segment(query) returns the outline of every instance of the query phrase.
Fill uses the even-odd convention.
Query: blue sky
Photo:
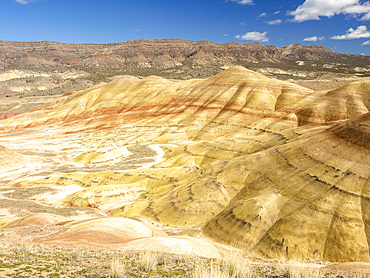
[[[99,43],[120,42],[143,38],[176,38],[190,40],[208,40],[215,43],[236,42],[252,42],[257,41],[263,44],[283,46],[295,43],[306,45],[323,45],[340,53],[344,53],[370,55],[370,1],[354,0],[238,0],[0,0],[0,40],[15,41],[31,41],[46,40],[70,43]]]

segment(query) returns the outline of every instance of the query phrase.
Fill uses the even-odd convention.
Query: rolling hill
[[[130,76],[119,77],[108,83],[101,83],[82,91],[64,96],[54,104],[0,121],[0,144],[22,155],[26,162],[22,171],[14,172],[14,178],[2,184],[15,190],[38,188],[51,188],[57,192],[32,196],[33,200],[59,206],[73,207],[77,206],[92,207],[110,216],[141,218],[184,231],[194,229],[218,242],[240,247],[255,255],[269,258],[310,259],[340,262],[370,261],[369,177],[370,173],[370,80],[364,80],[350,83],[337,89],[317,92],[288,82],[270,78],[240,66],[227,69],[210,78],[177,81],[151,76],[141,79]],[[49,242],[65,241],[72,237],[81,238],[79,227],[89,226],[89,221],[65,226],[67,230],[65,234],[48,237]],[[114,225],[107,219],[100,223],[112,231]],[[94,224],[89,231],[89,236],[100,231]]]

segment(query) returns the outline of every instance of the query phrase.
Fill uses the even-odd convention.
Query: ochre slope
[[[204,232],[210,236],[229,243],[237,242],[250,250],[264,256],[306,259],[314,258],[332,261],[369,261],[369,197],[370,151],[369,147],[370,113],[353,120],[334,125],[327,130],[305,135],[300,140],[251,156],[237,158],[229,163],[236,180],[238,175],[245,178],[244,187],[230,203],[228,207],[205,225]],[[235,170],[242,164],[244,169]]]
[[[369,112],[370,108],[370,80],[365,80],[361,81],[353,82],[342,87],[328,92],[324,95],[319,97],[314,97],[304,105],[300,105],[301,107],[297,113],[299,121],[299,125],[312,124],[318,124],[333,121],[349,119]]]
[[[156,237],[144,238],[130,241],[124,246],[122,246],[122,249],[127,250],[150,251],[160,252],[164,252],[176,254],[181,254],[187,256],[197,256],[209,258],[215,258],[219,259],[224,257],[235,251],[228,247],[224,245],[218,244],[208,239],[204,238],[198,238],[187,236],[172,236],[170,237]]]
[[[69,220],[67,217],[63,217],[63,216],[46,213],[36,213],[38,214],[33,214],[22,217],[16,220],[9,222],[6,226],[5,224],[4,228],[9,228],[25,226],[31,225],[42,226],[51,224],[55,224],[61,222],[63,222]]]
[[[48,244],[54,244],[59,243],[75,245],[81,243],[88,245],[104,246],[116,244],[121,244],[131,240],[148,237],[157,236],[166,236],[166,234],[148,225],[137,220],[126,218],[120,218],[108,217],[106,218],[91,219],[82,221],[73,221],[65,225],[68,229],[59,234],[50,236],[51,237],[42,239],[42,241]]]
[[[311,123],[322,123],[354,117],[367,112],[365,103],[369,102],[368,85],[364,80],[360,95],[353,84],[350,90],[344,89],[324,95],[290,83],[268,78],[241,67],[232,67],[210,78],[203,80],[191,80],[175,82],[152,76],[140,80],[125,76],[114,80],[107,84],[102,83],[70,96],[64,97],[65,100],[55,105],[17,116],[2,121],[0,131],[20,131],[28,128],[55,125],[61,126],[60,131],[68,133],[88,130],[93,131],[103,131],[107,133],[114,128],[130,129],[130,135],[125,137],[125,144],[177,142],[181,140],[208,140],[222,136],[233,137],[242,135],[254,135],[269,132],[280,131],[289,127],[295,127]],[[347,103],[346,109],[352,111],[353,102],[358,104],[352,113],[333,110],[338,101]],[[351,105],[346,99],[352,99]],[[320,109],[323,105],[328,109]]]
[[[166,137],[175,134],[178,141],[180,135],[187,139],[194,138],[205,126],[212,124],[207,129],[213,131],[212,136],[220,132],[218,127],[213,126],[221,123],[227,126],[227,122],[239,125],[251,124],[268,116],[281,118],[287,115],[292,105],[303,97],[313,93],[312,91],[296,85],[268,78],[264,76],[241,67],[233,67],[213,77],[203,80],[192,80],[177,82],[173,82],[153,76],[138,80],[126,77],[118,78],[107,84],[100,84],[71,96],[64,102],[49,110],[37,111],[2,121],[1,130],[17,129],[55,123],[62,124],[66,131],[109,128],[135,123],[136,126],[145,121],[145,125],[158,127],[162,133],[166,133]],[[275,114],[273,113],[284,106],[284,112]]]
[[[26,164],[25,160],[22,155],[19,154],[13,151],[12,151],[5,147],[0,145],[0,173],[21,168],[26,166]]]
[[[178,227],[201,228],[209,237],[230,244],[235,243],[255,254],[273,258],[318,259],[336,261],[369,261],[369,178],[370,174],[369,149],[369,82],[353,83],[330,92],[316,92],[285,82],[274,80],[240,67],[234,67],[206,80],[170,81],[154,76],[142,79],[123,77],[65,97],[65,101],[51,107],[0,121],[0,131],[23,132],[53,131],[52,136],[44,135],[49,149],[55,148],[54,142],[66,144],[58,150],[61,154],[61,167],[37,180],[24,178],[9,185],[21,187],[42,186],[49,187],[78,185],[82,189],[56,202],[58,204],[96,207],[113,216],[142,217]],[[154,167],[145,166],[149,159]]]

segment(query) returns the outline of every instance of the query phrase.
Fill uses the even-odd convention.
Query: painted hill
[[[12,151],[5,147],[0,145],[0,172],[4,172],[12,170],[14,170],[25,167],[26,164],[24,158],[19,154],[13,151]]]
[[[271,258],[316,259],[343,262],[370,261],[369,245],[370,231],[368,215],[370,208],[369,197],[370,155],[369,143],[370,129],[370,80],[355,82],[334,90],[317,92],[286,82],[269,78],[242,67],[232,67],[210,78],[181,81],[170,81],[153,75],[142,79],[126,76],[117,78],[109,83],[101,83],[83,91],[66,96],[56,104],[0,121],[0,143],[11,142],[11,149],[20,150],[27,147],[23,155],[39,156],[44,165],[32,174],[40,178],[30,178],[22,173],[7,186],[23,188],[44,187],[56,190],[73,187],[74,191],[67,194],[55,194],[34,197],[37,201],[48,202],[57,205],[94,207],[112,216],[144,218],[179,229],[199,229],[214,240],[244,248],[257,255]],[[99,231],[92,226],[89,235]]]
[[[369,261],[369,242],[368,200],[370,164],[369,158],[370,114],[368,113],[357,118],[330,127],[324,130],[310,132],[293,142],[251,156],[243,157],[231,162],[243,167],[243,171],[234,171],[235,179],[245,178],[243,189],[233,199],[228,207],[207,223],[204,229],[208,235],[230,243],[234,241],[263,256],[273,256],[277,253],[289,258],[298,257],[302,259],[315,258],[331,261]],[[242,175],[237,178],[237,172],[249,172],[248,176]]]
[[[108,128],[120,125],[124,123],[148,120],[148,125],[169,126],[169,122],[182,126],[195,129],[194,136],[201,130],[213,122],[218,122],[226,123],[231,117],[232,121],[243,121],[239,124],[250,124],[267,117],[281,118],[289,114],[299,100],[314,93],[310,90],[287,82],[269,79],[264,76],[241,67],[233,67],[205,80],[194,80],[175,82],[152,76],[139,80],[132,77],[126,77],[118,78],[108,84],[100,84],[74,95],[58,106],[48,111],[38,111],[10,119],[2,125],[17,128],[48,124],[55,122],[61,122],[68,129],[73,128],[74,123],[83,128]],[[280,113],[280,108],[285,109]]]

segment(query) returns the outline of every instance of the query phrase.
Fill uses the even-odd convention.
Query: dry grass
[[[229,277],[242,278],[250,278],[255,277],[255,271],[252,266],[249,260],[240,252],[232,252],[229,256],[223,259],[221,264],[223,269],[224,269],[229,272]]]
[[[118,278],[125,277],[126,271],[126,265],[122,263],[120,259],[116,257],[112,260],[110,267],[111,273],[111,277],[114,278]]]
[[[212,263],[209,265],[197,265],[192,272],[191,275],[192,278],[228,278],[230,277],[228,272],[219,265]]]
[[[137,261],[140,270],[142,270],[146,272],[152,271],[156,271],[158,265],[165,265],[165,261],[164,254],[162,253],[147,251],[141,251],[139,254],[138,263]]]
[[[364,278],[370,277],[369,273],[363,273],[354,271],[350,273],[341,271],[332,271],[322,268],[323,264],[294,261],[258,261],[249,259],[241,253],[234,252],[222,260],[172,254],[168,254],[160,252],[138,251],[87,250],[83,249],[65,249],[57,247],[48,247],[26,243],[22,244],[0,243],[0,277],[104,277],[118,278],[127,277],[158,277],[225,278],[314,278]]]
[[[289,261],[285,264],[283,272],[287,273],[287,276],[291,278],[319,278],[324,277],[325,272],[324,272],[322,268],[317,267],[313,267],[312,265],[305,263],[297,261]]]
[[[8,253],[12,254],[16,257],[23,258],[29,257],[30,255],[34,255],[38,253],[40,248],[36,245],[30,243],[16,244],[3,243],[1,244],[0,245],[0,254]]]

